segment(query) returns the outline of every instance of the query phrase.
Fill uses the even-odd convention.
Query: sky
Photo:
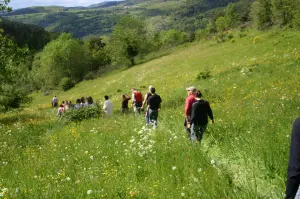
[[[110,0],[11,0],[9,4],[9,6],[13,8],[13,9],[17,9],[22,8],[34,6],[48,6],[53,5],[69,7],[80,6],[88,6],[92,4],[96,4],[105,1],[112,1]]]

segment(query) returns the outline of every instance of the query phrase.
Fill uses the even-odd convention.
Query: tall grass
[[[17,114],[1,115],[0,142],[0,188],[4,197],[13,198],[185,198],[282,198],[284,194],[291,126],[292,122],[299,114],[299,70],[300,50],[298,46],[299,32],[283,32],[251,33],[235,42],[213,45],[209,42],[193,44],[168,55],[118,73],[112,73],[95,80],[84,82],[67,92],[56,94],[61,100],[68,99],[73,100],[82,96],[92,95],[101,104],[103,95],[109,94],[115,105],[115,109],[119,109],[120,95],[128,91],[133,87],[138,87],[145,93],[148,85],[154,84],[163,100],[157,129],[145,128],[143,116],[123,115],[116,113],[112,118],[99,118],[76,123],[65,124],[55,119],[55,112],[51,110],[48,97],[36,95],[32,106]],[[201,89],[205,98],[210,102],[216,119],[215,125],[209,125],[201,143],[190,143],[183,127],[183,113],[185,94],[184,87],[194,85]],[[209,70],[212,77],[198,80],[197,75],[205,69]],[[253,44],[253,37],[261,38]]]

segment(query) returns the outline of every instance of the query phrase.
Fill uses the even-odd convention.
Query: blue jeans
[[[147,114],[149,119],[149,123],[152,123],[154,128],[157,126],[158,111],[159,110],[155,110],[149,109],[148,114]]]
[[[203,136],[203,134],[205,131],[207,127],[207,123],[206,125],[198,125],[193,123],[191,126],[191,138],[190,136],[191,141],[197,141],[195,140],[201,141]]]

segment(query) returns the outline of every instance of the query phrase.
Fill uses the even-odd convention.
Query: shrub
[[[85,107],[78,109],[70,109],[63,114],[63,118],[65,121],[66,122],[77,122],[88,119],[95,118],[99,118],[101,115],[101,113],[99,105],[95,104],[95,105],[87,107]]]
[[[208,68],[207,66],[206,69],[203,71],[199,72],[199,73],[196,78],[197,80],[206,79],[210,78],[211,77],[211,73],[209,69]]]
[[[76,85],[74,83],[71,79],[72,78],[67,77],[63,77],[65,78],[62,78],[59,85],[60,89],[64,91],[68,90]]]
[[[85,80],[91,80],[95,79],[95,75],[94,72],[88,72],[84,77]]]

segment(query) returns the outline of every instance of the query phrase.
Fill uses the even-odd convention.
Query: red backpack
[[[141,92],[135,92],[135,98],[136,102],[142,102],[143,101],[142,97],[143,99]]]

